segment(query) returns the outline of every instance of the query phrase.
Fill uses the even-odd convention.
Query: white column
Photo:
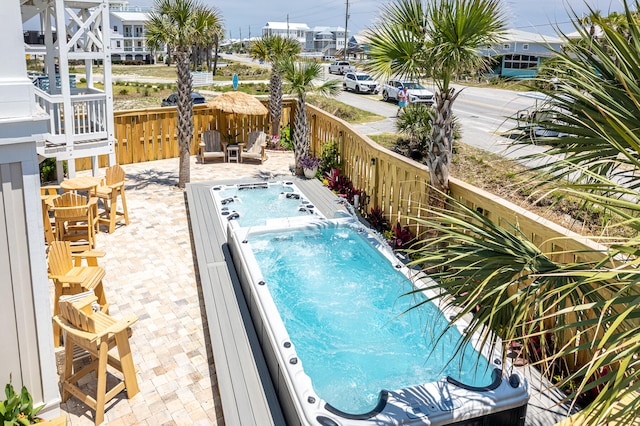
[[[35,110],[35,98],[33,94],[33,86],[27,77],[23,35],[19,2],[13,0],[4,3],[0,9],[0,39],[5,47],[3,50],[2,61],[0,61],[0,98],[0,118],[11,118],[30,117]]]

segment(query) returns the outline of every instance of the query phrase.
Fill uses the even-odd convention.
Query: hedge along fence
[[[427,206],[430,177],[428,167],[385,149],[366,136],[358,134],[349,124],[313,106],[309,106],[309,118],[312,130],[311,151],[316,155],[320,155],[326,142],[334,142],[338,145],[342,167],[341,174],[349,178],[357,189],[364,191],[365,196],[361,198],[365,210],[375,207],[381,208],[385,216],[393,224],[408,225],[417,236],[424,230],[413,219],[426,215],[421,209]],[[450,193],[457,201],[481,213],[493,222],[506,227],[507,223],[517,225],[522,233],[545,253],[549,253],[554,261],[571,262],[597,262],[603,259],[606,247],[481,189],[454,178],[450,178]],[[570,368],[590,362],[592,355],[587,351],[583,351],[566,361]],[[609,299],[613,292],[608,289],[600,289],[602,296]],[[592,333],[584,339],[594,338]]]
[[[116,162],[120,164],[127,164],[179,157],[179,146],[177,138],[177,109],[173,107],[158,107],[145,109],[118,111],[114,113],[114,132],[116,140],[115,146]],[[205,105],[196,105],[193,109],[193,117],[194,129],[190,151],[192,155],[197,154],[203,132],[211,129],[219,131],[223,141],[247,141],[249,132],[256,130],[262,130],[269,133],[270,125],[268,115],[262,116],[251,116],[225,113],[218,110],[213,110]],[[288,99],[283,101],[283,111],[281,121],[281,126],[286,126],[292,122],[292,118],[296,100]],[[91,170],[91,158],[83,158],[75,160],[77,170]],[[106,155],[99,158],[99,167],[108,167],[108,159]]]

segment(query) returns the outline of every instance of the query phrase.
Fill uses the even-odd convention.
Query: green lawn
[[[232,74],[237,74],[241,80],[267,80],[270,75],[270,69],[256,65],[230,61],[221,60],[214,79],[221,81],[227,80],[231,81]],[[125,75],[132,76],[147,77],[171,80],[176,80],[176,68],[174,64],[168,66],[163,64],[143,65],[130,65],[112,64],[112,75],[116,77]],[[94,73],[103,74],[103,67],[98,66],[93,69]]]

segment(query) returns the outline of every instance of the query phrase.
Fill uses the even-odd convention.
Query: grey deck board
[[[318,179],[312,179],[308,180],[302,179],[293,180],[300,189],[327,218],[333,218],[336,212],[341,211],[346,212],[345,207],[337,203],[338,197],[326,188],[322,184]]]
[[[187,187],[187,199],[199,274],[202,288],[224,417],[226,425],[285,425],[285,421],[274,390],[242,292],[229,254],[226,248],[226,241],[222,227],[213,213],[215,207],[209,193],[210,184],[192,184]]]

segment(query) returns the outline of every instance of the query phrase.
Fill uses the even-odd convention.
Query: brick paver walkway
[[[123,166],[127,173],[126,192],[130,222],[129,226],[119,224],[113,234],[99,233],[96,250],[106,251],[106,256],[99,262],[106,270],[104,285],[110,307],[110,314],[117,318],[133,312],[139,319],[133,327],[131,345],[141,392],[129,401],[123,391],[106,406],[105,423],[111,425],[224,425],[223,417],[199,280],[196,276],[189,226],[185,204],[186,194],[177,188],[178,172],[178,158]],[[270,152],[268,160],[263,164],[197,163],[195,157],[191,157],[191,181],[290,175],[289,167],[293,162],[292,153]],[[73,397],[60,406],[72,425],[93,425],[93,411]],[[83,379],[90,387],[93,381],[90,375]]]

